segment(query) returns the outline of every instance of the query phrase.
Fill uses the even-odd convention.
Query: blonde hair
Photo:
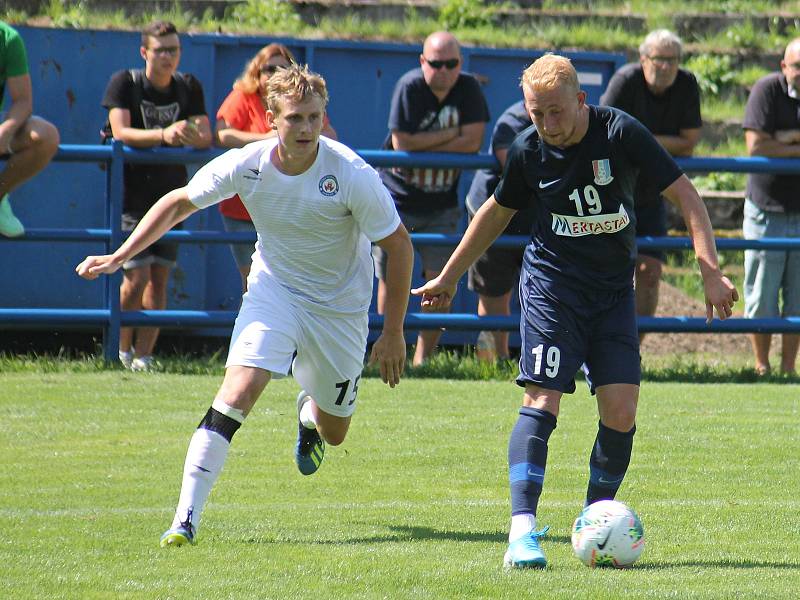
[[[295,64],[296,60],[290,50],[282,44],[276,43],[271,43],[263,48],[250,60],[237,80],[233,83],[233,89],[249,94],[257,92],[259,88],[260,69],[274,56],[281,56],[286,59],[289,64]]]
[[[319,97],[323,102],[323,108],[328,102],[328,94],[325,81],[319,74],[310,71],[307,65],[299,65],[295,63],[289,67],[278,71],[270,77],[264,98],[267,108],[275,114],[280,113],[280,103],[287,100],[297,103],[302,102],[313,96]]]
[[[546,54],[535,61],[523,71],[520,84],[536,91],[549,91],[564,85],[571,87],[576,93],[580,91],[577,73],[570,60],[565,57],[553,54]]]

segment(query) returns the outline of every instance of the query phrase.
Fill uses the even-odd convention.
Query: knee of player
[[[605,426],[620,432],[628,432],[634,427],[636,418],[636,407],[634,406],[618,408],[613,414],[605,415],[602,421]]]
[[[329,446],[337,446],[343,443],[346,437],[347,431],[334,431],[320,430],[319,432],[321,436]]]
[[[214,402],[221,402],[228,406],[235,407],[246,415],[255,403],[260,394],[254,390],[247,386],[240,387],[236,386],[232,387],[223,387],[218,393]]]

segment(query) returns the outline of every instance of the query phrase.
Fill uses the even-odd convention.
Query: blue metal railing
[[[222,150],[197,151],[176,149],[133,149],[117,142],[106,146],[61,145],[54,160],[62,162],[99,162],[107,164],[106,215],[107,229],[29,229],[24,237],[11,240],[0,237],[0,241],[104,241],[109,252],[118,247],[124,238],[121,226],[124,163],[203,163],[221,154]],[[116,360],[120,326],[205,327],[232,326],[236,315],[234,311],[169,310],[159,311],[121,311],[119,305],[119,285],[121,274],[105,278],[103,301],[105,309],[40,309],[10,308],[0,309],[0,323],[14,324],[97,325],[103,328],[104,357],[108,360]],[[800,332],[800,318],[768,319],[731,319],[707,324],[703,318],[673,317],[669,318],[638,318],[641,332],[669,332],[758,333]],[[456,167],[471,169],[493,167],[498,164],[492,155],[470,155],[435,153],[414,153],[359,149],[358,154],[373,166]],[[800,173],[800,160],[757,157],[715,158],[678,158],[679,165],[687,172],[753,172]],[[407,329],[447,328],[473,331],[501,329],[517,330],[519,316],[478,316],[474,314],[436,314],[408,313],[405,323]],[[181,231],[167,232],[165,239],[188,243],[212,243],[255,242],[255,234],[217,231]],[[760,240],[726,239],[716,240],[720,250],[800,248],[800,239],[773,238]],[[690,239],[671,237],[638,237],[639,247],[645,249],[688,249],[692,247]],[[417,245],[456,246],[461,237],[437,234],[412,234],[412,241]],[[528,242],[526,236],[503,236],[495,244],[501,247],[518,247]],[[382,316],[370,313],[369,323],[372,330],[382,327]]]

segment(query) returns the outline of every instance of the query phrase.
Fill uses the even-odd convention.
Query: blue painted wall
[[[202,34],[182,36],[183,53],[180,70],[196,75],[204,86],[207,110],[212,118],[247,61],[264,45],[277,40],[289,46],[298,58],[326,77],[331,97],[329,116],[342,141],[356,149],[377,149],[385,138],[390,99],[395,82],[405,71],[418,66],[419,45],[308,40]],[[34,92],[35,112],[54,123],[60,130],[63,144],[96,144],[107,113],[99,104],[111,72],[144,64],[139,54],[140,36],[137,32],[66,30],[18,27],[27,47]],[[4,242],[0,244],[0,274],[21,273],[17,279],[3,276],[0,291],[0,307],[44,307],[90,308],[102,306],[102,284],[84,282],[73,275],[73,268],[88,253],[102,253],[103,244]],[[12,195],[14,210],[28,227],[103,227],[105,210],[105,174],[97,164],[55,163]],[[236,309],[239,301],[239,278],[227,245],[182,245],[170,293],[170,309]],[[521,71],[545,50],[467,48],[463,48],[464,68],[482,78],[493,121],[487,129],[484,151],[495,119],[521,95],[518,84]],[[590,102],[597,102],[612,73],[625,62],[622,54],[592,53],[567,53],[576,65]],[[218,214],[213,208],[191,217],[187,229],[222,229]],[[475,298],[465,293],[454,310],[474,312]],[[473,175],[468,171],[462,178],[461,200]]]

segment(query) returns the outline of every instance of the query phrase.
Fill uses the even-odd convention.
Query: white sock
[[[528,533],[536,530],[536,519],[535,515],[529,513],[512,515],[510,532],[509,533],[509,542],[512,542]]]
[[[134,355],[133,351],[125,351],[119,350],[118,355],[120,362],[127,368],[129,368],[133,359]]]
[[[303,426],[309,429],[316,429],[316,423],[313,412],[313,401],[306,401],[303,405],[300,411],[299,415],[299,419]]]
[[[245,418],[244,412],[240,409],[235,408],[227,404],[222,400],[215,398],[212,404],[213,409],[243,425]]]
[[[192,525],[197,529],[202,511],[212,488],[222,469],[228,453],[230,443],[220,434],[200,427],[194,432],[189,445],[186,458],[180,495],[176,512],[172,525],[173,529],[190,517]]]

